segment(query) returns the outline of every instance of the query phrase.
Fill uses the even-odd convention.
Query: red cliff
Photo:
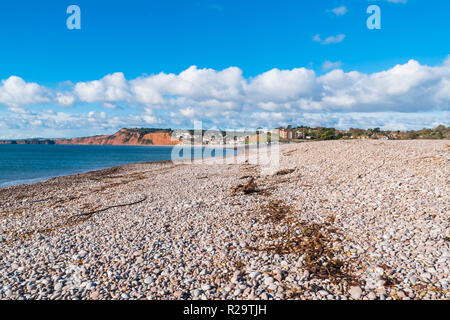
[[[180,143],[180,141],[172,139],[170,130],[156,129],[121,129],[120,131],[112,135],[95,136],[69,139],[61,139],[55,140],[55,144],[74,145],[131,145],[135,146],[146,145],[175,145]]]

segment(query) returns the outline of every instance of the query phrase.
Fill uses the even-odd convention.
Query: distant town
[[[229,144],[233,143],[240,144],[249,144],[269,142],[277,140],[283,143],[291,143],[309,141],[352,139],[396,140],[433,139],[450,139],[450,127],[441,125],[433,129],[427,129],[404,131],[381,130],[380,128],[366,129],[351,128],[347,130],[339,130],[334,128],[322,127],[314,127],[302,126],[296,127],[290,126],[277,128],[268,132],[263,130],[249,131],[232,131],[233,138],[226,137],[227,132],[223,131],[203,131],[202,136],[203,144]],[[195,138],[193,130],[176,130],[171,134],[180,140],[182,144],[191,144]]]
[[[339,130],[334,128],[320,127],[314,127],[314,128],[306,126],[295,127],[289,126],[285,128],[283,127],[277,129],[279,133],[280,140],[327,140],[350,139],[365,139],[388,140],[400,140],[423,139],[450,139],[450,128],[443,125],[440,125],[433,129],[426,129],[405,131],[381,130],[380,128],[366,129],[351,128],[347,130]]]
[[[353,139],[398,140],[429,139],[450,139],[450,127],[441,125],[433,129],[427,129],[404,131],[381,130],[380,128],[366,129],[351,128],[347,130],[339,130],[334,128],[301,126],[297,127],[290,126],[282,127],[267,131],[261,128],[247,131],[241,130],[230,131],[214,130],[202,130],[202,137],[200,142],[199,134],[192,130],[178,129],[134,128],[125,128],[111,135],[106,135],[65,139],[45,139],[41,138],[12,140],[0,140],[0,144],[54,144],[89,145],[173,145],[177,144],[188,145],[193,144],[214,145],[239,145],[263,143],[292,143],[310,141]]]

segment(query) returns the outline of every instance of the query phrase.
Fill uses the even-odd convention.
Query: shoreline
[[[92,172],[106,170],[112,168],[130,165],[136,164],[155,163],[167,161],[172,163],[172,160],[157,160],[153,161],[141,161],[120,165],[110,167],[106,167],[97,169],[95,168],[84,171],[58,175],[27,179],[15,180],[18,181],[27,181],[19,184],[9,184],[15,181],[8,181],[0,184],[0,189],[8,188],[25,185],[31,185],[37,183],[44,182],[49,180],[63,177],[70,176],[78,175]],[[57,145],[60,146],[88,146],[122,147],[162,147],[173,148],[178,146],[188,148],[193,146],[187,145],[186,146],[180,145],[153,145],[149,146],[145,145],[88,145]],[[235,148],[231,146],[221,145],[205,145],[202,147],[204,150],[218,148],[233,150],[239,152],[240,149],[245,148],[245,146]],[[205,159],[209,157],[204,157]]]
[[[339,300],[449,299],[448,282],[449,273],[448,183],[448,169],[450,161],[450,141],[406,141],[316,142],[281,146],[280,168],[275,173],[264,173],[258,165],[244,162],[219,164],[211,158],[200,164],[174,164],[169,161],[131,164],[77,175],[60,177],[34,184],[0,189],[0,264],[1,298],[8,299],[209,299],[276,299]],[[336,270],[327,268],[337,264]]]

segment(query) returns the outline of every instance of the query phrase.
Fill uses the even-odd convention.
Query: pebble
[[[192,296],[196,298],[200,296],[203,292],[202,290],[196,289],[197,290],[193,290],[192,295]]]
[[[241,164],[199,164],[178,166],[170,163],[141,163],[68,177],[61,177],[45,182],[2,189],[2,210],[21,210],[21,215],[4,215],[0,221],[0,234],[0,260],[1,297],[19,299],[138,299],[143,298],[158,299],[189,298],[213,300],[242,298],[247,299],[291,299],[294,291],[293,299],[392,299],[400,291],[399,298],[448,300],[449,244],[443,236],[449,234],[447,194],[448,176],[448,141],[435,140],[393,141],[364,141],[345,140],[308,142],[281,146],[280,167],[272,171],[267,168]],[[370,274],[356,272],[356,278],[366,286],[349,288],[341,283],[334,287],[328,279],[319,279],[307,270],[305,256],[297,254],[280,254],[264,250],[250,250],[253,245],[260,249],[273,245],[272,234],[301,231],[300,223],[321,225],[332,213],[334,221],[330,226],[336,229],[336,243],[346,250],[339,257],[353,271],[362,270],[363,266],[359,261],[368,261],[371,267]],[[277,201],[301,213],[275,223],[265,218],[264,209],[270,201]],[[58,228],[68,216],[83,210],[92,210],[139,201],[146,197],[146,201],[100,212],[82,223]],[[232,188],[247,181],[240,177],[254,175],[256,184],[262,188],[270,187],[270,194],[229,194]],[[56,232],[13,238],[27,231],[54,227]],[[298,169],[290,175],[274,175],[278,169]],[[396,280],[399,284],[393,287],[385,284],[386,279]],[[52,199],[47,202],[30,202],[42,199]]]
[[[362,289],[358,286],[352,286],[349,291],[349,293],[353,299],[360,299],[360,298],[362,294]]]
[[[272,277],[268,277],[264,279],[264,283],[267,287],[268,286],[274,282],[274,279]]]

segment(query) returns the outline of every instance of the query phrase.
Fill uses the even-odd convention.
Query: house
[[[294,130],[289,128],[288,129],[282,128],[278,128],[276,132],[280,138],[281,139],[293,139],[295,136]]]
[[[307,133],[306,132],[302,130],[296,129],[294,132],[294,137],[298,139],[306,139],[307,135]]]

